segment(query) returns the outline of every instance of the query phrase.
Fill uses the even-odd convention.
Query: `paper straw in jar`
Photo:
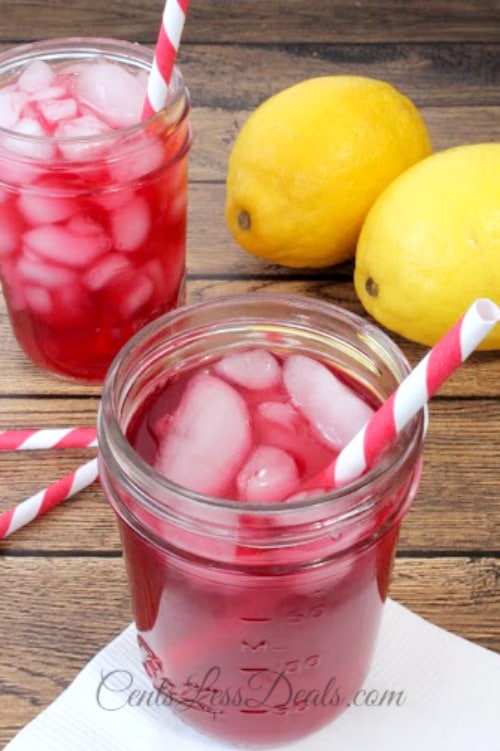
[[[90,427],[71,428],[34,429],[17,429],[0,431],[0,451],[37,450],[56,448],[89,448],[97,446],[96,428]]]
[[[98,466],[97,459],[93,459],[34,495],[20,503],[15,507],[0,514],[0,540],[7,537],[16,531],[93,483],[98,478]]]
[[[463,316],[428,353],[403,381],[329,466],[302,485],[299,492],[309,489],[334,489],[356,479],[373,466],[382,452],[454,372],[467,358],[500,320],[500,308],[489,299],[477,299]]]
[[[169,85],[174,67],[189,4],[189,0],[166,0],[159,33],[154,53],[154,58],[148,80],[147,92],[141,119],[146,120],[164,107],[167,97]]]

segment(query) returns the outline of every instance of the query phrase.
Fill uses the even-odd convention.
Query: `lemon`
[[[367,216],[358,242],[354,280],[357,293],[365,309],[385,327],[421,344],[432,345],[452,326],[476,298],[488,297],[498,304],[500,300],[500,144],[486,143],[457,147],[428,157],[397,178],[380,196]],[[500,349],[500,325],[483,342],[481,349]]]
[[[237,242],[250,253],[275,263],[293,267],[322,267],[343,261],[352,256],[362,223],[374,200],[397,175],[430,153],[431,148],[426,127],[413,103],[386,82],[356,76],[331,76],[306,80],[280,92],[263,103],[250,116],[237,136],[229,160],[226,199],[226,221]]]

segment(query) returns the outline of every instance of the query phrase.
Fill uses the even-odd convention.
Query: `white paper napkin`
[[[393,601],[387,602],[373,666],[364,686],[366,691],[388,691],[403,692],[398,706],[352,706],[330,725],[305,739],[286,745],[294,751],[439,751],[500,751],[500,656],[449,633],[427,622]],[[139,661],[134,629],[131,625],[90,661],[65,692],[47,709],[20,732],[3,751],[167,751],[180,748],[184,751],[225,751],[234,748],[201,735],[181,722],[174,712],[164,707],[122,706],[126,692],[103,691],[98,702],[97,693],[102,676],[114,671],[128,671],[132,681],[128,695],[135,689],[151,692],[151,687]]]

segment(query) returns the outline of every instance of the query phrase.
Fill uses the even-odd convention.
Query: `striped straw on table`
[[[72,428],[32,429],[0,430],[0,451],[35,450],[41,450],[53,448],[84,448],[97,446],[96,428],[86,427]]]
[[[20,503],[15,507],[0,514],[0,540],[9,536],[19,529],[77,493],[94,482],[98,476],[98,465],[95,458],[69,473],[59,480]]]

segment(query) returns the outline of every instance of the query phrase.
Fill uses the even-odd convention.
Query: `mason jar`
[[[184,302],[187,183],[187,157],[191,142],[188,92],[179,69],[174,70],[165,107],[151,118],[140,122],[140,97],[145,88],[154,53],[138,44],[97,38],[67,38],[38,42],[14,48],[0,55],[0,277],[12,327],[22,349],[34,363],[58,375],[85,383],[101,382],[109,365],[123,344],[146,323]]]
[[[297,295],[257,293],[209,300],[166,315],[146,327],[127,344],[115,360],[105,380],[98,423],[100,477],[105,495],[116,515],[121,536],[142,663],[167,710],[205,733],[242,745],[283,744],[318,730],[346,708],[367,675],[387,594],[400,525],[413,500],[420,475],[423,429],[423,414],[418,414],[384,453],[378,464],[357,480],[339,489],[278,503],[250,503],[198,494],[163,477],[139,454],[132,438],[137,420],[155,397],[187,374],[204,370],[223,356],[257,348],[270,351],[281,360],[300,352],[328,366],[374,406],[385,400],[409,371],[408,363],[396,345],[375,326],[331,304]]]

